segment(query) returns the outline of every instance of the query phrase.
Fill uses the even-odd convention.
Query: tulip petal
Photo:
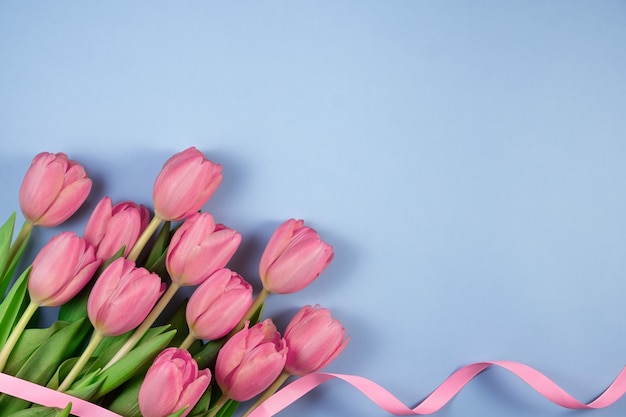
[[[281,372],[285,364],[286,356],[281,352],[276,352],[276,347],[266,343],[256,348],[251,352],[243,363],[232,377],[232,386],[229,392],[229,396],[236,401],[246,401],[257,395],[266,389],[278,376]]]
[[[181,379],[177,368],[173,363],[165,362],[156,367],[151,367],[139,392],[139,405],[143,416],[148,417],[164,417],[169,415],[176,411],[175,407],[176,401],[183,387]]]
[[[61,190],[56,199],[42,217],[38,220],[37,224],[47,227],[53,227],[67,220],[82,204],[86,199],[91,189],[92,181],[88,178],[84,178],[69,185]]]
[[[289,349],[287,353],[286,371],[293,375],[304,375],[318,370],[324,367],[338,356],[345,348],[349,340],[345,334],[345,330],[339,321],[332,318],[329,310],[316,307],[306,306],[301,308],[294,316],[286,328],[284,338]]]
[[[167,220],[179,220],[188,217],[201,208],[222,181],[221,166],[206,159],[202,153],[195,148],[189,148],[168,159],[154,184],[153,193],[155,212],[161,218]]]
[[[139,392],[139,407],[143,417],[165,417],[188,406],[187,410],[180,416],[185,417],[193,408],[207,388],[211,380],[211,374],[208,369],[199,371],[197,364],[186,350],[175,348],[167,348],[157,357],[147,372]]]
[[[268,274],[275,279],[267,279],[267,289],[271,292],[283,294],[292,293],[300,290],[305,287],[318,277],[330,262],[333,256],[333,252],[331,247],[320,240],[317,236],[312,236],[300,241],[298,245],[290,246],[283,252],[280,261],[271,265]]]
[[[87,309],[90,320],[95,328],[102,334],[106,336],[112,336],[124,333],[138,326],[150,312],[161,294],[161,279],[155,274],[149,272],[143,268],[136,268],[134,262],[123,258],[118,258],[105,269],[96,282],[89,296]]]
[[[106,196],[101,199],[94,209],[86,225],[84,233],[84,237],[87,242],[94,246],[98,246],[105,235],[107,228],[107,226],[112,216],[112,201],[110,197]]]
[[[259,273],[262,280],[263,280],[271,263],[273,263],[288,245],[295,230],[299,229],[303,224],[303,220],[289,219],[280,225],[272,235],[263,253],[259,265]]]
[[[93,247],[87,244],[85,240],[70,232],[64,232],[52,238],[49,243],[44,246],[33,262],[33,267],[29,279],[28,287],[31,299],[41,306],[57,306],[64,303],[81,289],[92,276],[99,264],[95,256]]]
[[[211,379],[210,371],[207,368],[206,372],[202,372],[199,377],[186,386],[175,405],[174,410],[179,410],[187,406],[187,410],[180,417],[186,417],[191,411],[193,407],[199,400],[209,386]]]
[[[29,221],[33,222],[39,219],[54,202],[63,186],[65,170],[65,165],[62,161],[58,161],[55,155],[50,153],[41,153],[34,158],[32,163],[24,178],[20,189],[19,198],[19,204],[24,215]]]

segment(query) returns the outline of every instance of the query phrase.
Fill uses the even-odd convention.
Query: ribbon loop
[[[291,404],[316,387],[331,379],[339,379],[353,386],[383,410],[394,415],[425,415],[432,414],[438,411],[449,402],[474,378],[489,367],[497,366],[507,370],[522,380],[547,399],[562,407],[572,409],[596,409],[608,407],[624,395],[626,391],[626,367],[622,369],[616,378],[603,393],[589,403],[584,403],[576,399],[549,378],[535,369],[521,363],[510,361],[491,361],[475,363],[465,366],[456,371],[445,380],[415,408],[411,409],[378,384],[362,377],[351,375],[327,373],[317,373],[303,376],[281,389],[252,412],[249,417],[271,417]]]
[[[490,361],[470,364],[459,369],[452,374],[418,405],[412,409],[405,405],[388,391],[371,380],[354,375],[327,373],[316,373],[303,376],[281,389],[252,412],[249,417],[272,417],[313,389],[329,380],[339,379],[353,386],[383,410],[394,415],[424,415],[436,413],[449,402],[474,378],[489,367],[496,366],[507,370],[522,380],[547,399],[559,406],[571,409],[593,409],[606,408],[623,396],[626,391],[626,367],[624,367],[612,383],[599,396],[589,403],[583,403],[572,396],[545,375],[531,367],[518,362],[508,361]],[[31,402],[50,407],[65,408],[68,403],[72,402],[71,414],[80,417],[123,417],[117,414],[91,403],[9,375],[0,373],[0,392]]]

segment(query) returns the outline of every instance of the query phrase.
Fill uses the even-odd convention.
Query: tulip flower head
[[[219,351],[217,358],[215,370],[215,379],[224,395],[236,401],[247,401],[267,389],[281,373],[286,362],[287,348],[285,342],[281,337],[271,319],[267,319],[249,328],[247,323],[243,329],[232,336]]]
[[[221,269],[214,273],[197,288],[190,297],[186,310],[186,317],[190,332],[195,339],[210,340],[216,340],[228,334],[242,318],[252,303],[252,287],[238,274],[228,269]]]
[[[317,371],[326,366],[344,350],[349,340],[346,336],[346,332],[340,322],[332,318],[329,310],[310,306],[305,306],[299,310],[289,323],[284,333],[284,338],[288,348],[285,370],[292,375],[303,375]]]
[[[197,364],[186,350],[174,348],[168,348],[159,354],[149,369],[139,391],[138,398],[140,411],[143,417],[166,417],[186,407],[181,417],[186,417],[208,387],[211,380],[211,373],[209,369],[199,370]]]
[[[50,240],[40,251],[34,260],[28,282],[28,290],[32,301],[41,306],[59,306],[66,303],[83,289],[93,276],[100,264],[100,260],[96,258],[94,248],[82,238],[71,232],[63,232]]]
[[[164,289],[159,276],[144,269],[136,267],[134,262],[123,258],[118,258],[109,265],[98,278],[89,296],[87,308],[89,318],[95,329],[104,336],[115,336],[129,331],[140,325],[150,312],[158,300]]]
[[[124,257],[128,254],[143,231],[147,227],[150,215],[148,209],[142,205],[138,205],[133,202],[120,202],[113,207],[111,197],[104,197],[97,205],[86,225],[84,236],[88,242],[97,248],[96,255],[99,259],[105,260],[110,258],[114,255],[123,247],[125,248]]]
[[[86,199],[91,189],[92,181],[87,176],[84,167],[70,159],[63,153],[52,154],[46,151],[35,156],[23,180],[19,194],[19,204],[26,221],[32,224],[47,227],[52,227],[61,224],[77,211]]]
[[[196,148],[191,147],[174,155],[166,161],[154,184],[153,191],[154,208],[156,216],[164,220],[171,220],[175,221],[184,219],[196,212],[205,204],[219,186],[222,180],[222,169],[221,165],[211,162]]]
[[[259,267],[259,273],[264,289],[271,293],[286,294],[299,291],[316,279],[332,260],[334,255],[332,247],[323,241],[315,230],[303,225],[303,220],[290,219],[279,226],[270,239],[262,256]]]
[[[173,281],[182,286],[191,286],[200,284],[212,274],[226,265],[237,249],[241,241],[241,235],[235,231],[220,224],[216,225],[212,216],[207,213],[196,213],[186,220],[174,233],[167,251],[166,260],[166,268]]]

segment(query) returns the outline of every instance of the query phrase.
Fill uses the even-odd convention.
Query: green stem
[[[84,367],[95,350],[103,339],[103,335],[96,330],[93,334],[87,346],[62,383],[56,391],[65,392],[72,384],[81,371]]]
[[[133,247],[127,258],[127,259],[135,261],[137,260],[141,252],[146,245],[148,241],[154,233],[163,220],[155,215],[150,222],[146,228],[140,236]]]
[[[196,339],[194,335],[190,332],[181,344],[180,343],[179,349],[183,349],[188,350],[190,346],[194,343]]]
[[[6,268],[0,271],[1,272],[0,277],[4,276],[13,261],[19,250],[25,241],[29,238],[34,226],[31,222],[26,221],[22,226],[14,242],[12,243],[6,264],[5,263]]]
[[[114,356],[104,367],[102,371],[106,370],[126,354],[131,351],[134,347],[150,328],[171,300],[180,287],[180,285],[173,282],[163,295],[150,313],[143,322]]]
[[[23,332],[31,318],[39,307],[38,304],[31,300],[31,301],[15,326],[12,330],[5,344],[0,352],[0,372],[3,370],[12,351],[19,338]]]
[[[241,417],[246,417],[250,414],[260,405],[266,400],[272,396],[284,383],[290,375],[289,373],[283,370],[276,380],[267,389],[253,404]]]
[[[215,416],[218,412],[226,403],[229,399],[226,395],[220,395],[222,396],[218,399],[209,412],[208,417],[215,417]]]
[[[228,339],[243,328],[246,322],[249,321],[252,316],[258,309],[263,303],[269,295],[271,293],[264,288],[263,288],[259,294],[257,295],[252,304],[244,316],[231,332],[228,334],[227,339]]]

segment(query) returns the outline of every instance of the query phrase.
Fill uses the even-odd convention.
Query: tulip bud
[[[104,197],[97,205],[86,225],[84,236],[87,241],[92,245],[97,248],[96,255],[99,259],[105,260],[110,258],[116,254],[122,247],[125,247],[124,255],[126,257],[143,231],[147,227],[150,215],[147,208],[142,205],[138,205],[132,202],[126,202],[118,203],[113,207],[111,197]]]
[[[216,225],[211,215],[207,213],[197,213],[185,221],[175,232],[168,247],[166,258],[166,268],[171,277],[172,281],[182,286],[191,286],[200,284],[212,274],[226,265],[237,249],[241,241],[241,235],[235,231],[222,225]]]
[[[287,349],[285,342],[281,337],[270,318],[250,328],[246,325],[242,330],[232,336],[219,351],[216,362],[215,375],[216,381],[225,396],[236,401],[245,401],[250,399],[267,389],[281,373],[285,364]]]
[[[262,256],[259,267],[260,276],[264,289],[271,293],[284,294],[296,292],[304,288],[317,278],[333,259],[333,248],[322,240],[314,229],[303,225],[303,220],[290,219],[279,226],[270,239]]]
[[[182,220],[197,212],[210,198],[222,181],[222,166],[212,162],[205,158],[203,154],[193,146],[183,151],[176,154],[166,161],[154,184],[153,195],[155,214],[163,220]]]
[[[90,191],[92,182],[88,177],[83,167],[67,157],[63,152],[55,154],[44,152],[35,156],[23,180],[19,194],[19,204],[25,218],[30,224],[48,227],[52,227],[61,224],[77,211],[86,199]]]
[[[327,365],[343,351],[349,340],[343,327],[340,322],[332,318],[329,310],[308,305],[300,309],[292,319],[285,330],[284,336],[288,349],[285,370],[290,374],[299,376],[318,371]]]
[[[228,269],[220,269],[212,275],[195,289],[189,300],[186,310],[186,317],[190,332],[195,339],[214,340],[221,338],[231,331],[242,318],[252,303],[252,287],[239,275]]]
[[[60,306],[68,301],[84,288],[96,271],[101,262],[96,258],[94,248],[83,239],[70,232],[63,232],[53,238],[45,245],[34,259],[28,283],[28,288],[31,300],[40,306]]]
[[[188,415],[208,387],[211,380],[211,374],[210,369],[198,370],[198,365],[187,351],[175,348],[168,348],[159,354],[149,369],[139,391],[138,397],[139,407],[143,417],[166,417],[186,407],[185,411],[180,416],[184,417]]]
[[[159,276],[144,269],[136,267],[134,262],[123,258],[118,258],[109,265],[101,274],[95,283],[88,299],[87,311],[90,320],[95,329],[104,336],[115,336],[132,330],[141,324],[150,312],[158,300],[164,289]]]

